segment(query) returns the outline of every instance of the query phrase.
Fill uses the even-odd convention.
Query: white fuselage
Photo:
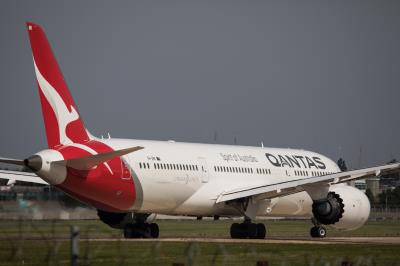
[[[259,184],[262,185],[327,174],[341,171],[335,162],[323,155],[305,150],[252,147],[232,145],[198,144],[194,143],[180,143],[172,141],[157,141],[113,139],[101,140],[114,149],[120,149],[137,146],[143,146],[143,150],[123,156],[123,160],[130,167],[134,180],[137,200],[130,210],[140,212],[179,215],[208,216],[214,215],[229,216],[240,215],[238,211],[225,204],[216,204],[216,199],[224,192],[240,188],[253,187]],[[267,216],[312,216],[311,209],[312,200],[305,191],[295,194],[263,201],[259,206],[257,214]]]

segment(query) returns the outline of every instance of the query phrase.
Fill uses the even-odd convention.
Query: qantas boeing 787
[[[99,218],[105,223],[114,228],[122,229],[126,238],[141,237],[159,237],[158,225],[152,222],[155,214],[180,215],[199,217],[243,217],[243,223],[233,223],[230,230],[231,238],[266,238],[266,229],[264,223],[253,223],[256,216],[271,216],[310,217],[313,224],[310,233],[312,237],[324,237],[326,233],[325,225],[344,230],[352,230],[360,227],[367,221],[370,211],[370,203],[364,193],[346,183],[351,180],[368,178],[390,172],[399,172],[400,164],[392,164],[351,171],[341,172],[335,162],[323,155],[304,150],[204,144],[122,139],[100,139],[91,135],[85,126],[67,86],[44,32],[40,26],[30,22],[26,24],[30,41],[47,139],[48,148],[28,157],[24,160],[0,158],[0,162],[29,167],[33,172],[0,171],[1,177],[9,180],[48,184],[55,186],[73,197],[97,209]]]

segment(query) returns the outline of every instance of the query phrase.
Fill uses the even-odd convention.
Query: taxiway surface
[[[389,244],[400,245],[400,237],[327,237],[322,239],[300,238],[279,238],[257,239],[245,239],[211,238],[169,238],[147,239],[89,239],[89,241],[128,241],[147,242],[151,242],[155,241],[160,242],[189,242],[212,243],[242,243],[265,244],[332,244]]]

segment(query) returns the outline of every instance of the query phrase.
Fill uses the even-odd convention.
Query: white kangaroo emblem
[[[72,105],[70,107],[72,111],[70,112],[65,104],[63,100],[56,90],[52,86],[43,76],[40,72],[34,60],[35,71],[40,88],[54,112],[56,117],[59,129],[60,143],[63,144],[69,144],[74,142],[67,136],[66,132],[66,128],[70,123],[79,119],[79,114]]]

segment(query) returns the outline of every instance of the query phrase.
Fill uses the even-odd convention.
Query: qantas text
[[[277,167],[283,167],[287,166],[291,168],[295,167],[302,168],[304,168],[326,169],[326,166],[324,162],[318,157],[312,157],[296,155],[275,155],[268,153],[265,154],[271,164]]]

